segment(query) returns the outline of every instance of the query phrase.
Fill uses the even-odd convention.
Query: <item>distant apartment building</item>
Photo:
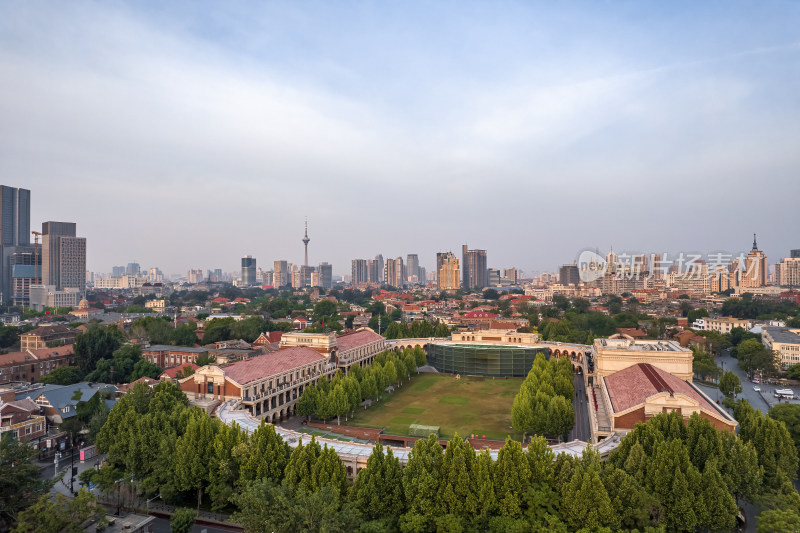
[[[369,259],[371,260],[366,260],[367,278],[368,283],[383,284],[383,276],[382,269],[379,269],[379,265],[378,261],[374,259]],[[351,277],[351,283],[352,281],[352,275]]]
[[[86,275],[86,239],[76,236],[76,223],[47,221],[42,224],[42,284],[55,286],[57,291],[73,288],[83,291],[85,287]]]
[[[138,276],[141,270],[140,264],[136,262],[129,262],[126,267],[125,271],[125,275],[126,274],[130,276]]]
[[[504,269],[503,273],[503,277],[509,282],[514,285],[516,285],[518,281],[518,270],[515,268],[507,268],[509,269]]]
[[[317,271],[319,276],[319,280],[317,284],[311,284],[314,286],[318,286],[324,289],[331,289],[333,284],[332,265],[326,262],[324,262],[319,264]]]
[[[203,269],[190,269],[187,273],[187,282],[191,284],[197,284],[204,281]]]
[[[781,262],[776,264],[775,270],[776,278],[776,284],[782,287],[796,287],[800,286],[800,257],[792,258],[784,258]]]
[[[247,287],[252,286],[256,284],[256,258],[246,254],[241,260],[241,285]]]
[[[409,284],[415,284],[420,282],[419,271],[419,261],[418,254],[408,254],[406,260],[406,279]]]
[[[54,285],[32,285],[30,288],[30,308],[38,312],[42,312],[47,308],[72,307],[76,307],[81,299],[81,291],[76,288],[68,288],[58,291]]]
[[[776,361],[784,368],[800,363],[800,329],[796,328],[776,327],[762,327],[762,342],[767,349],[775,352]]]
[[[354,287],[357,287],[362,284],[367,283],[370,279],[368,268],[367,260],[361,259],[353,259],[351,267],[351,282]]]
[[[500,285],[501,276],[500,275],[500,270],[495,268],[487,269],[488,282],[488,286],[492,287],[496,287]]]
[[[402,257],[397,257],[399,258],[386,260],[384,271],[384,283],[394,287],[403,287],[406,283],[406,278],[405,269]]]
[[[473,250],[468,249],[468,245],[462,245],[462,285],[464,289],[481,289],[488,286],[487,254],[485,250],[481,250],[477,249]]]
[[[273,286],[277,288],[291,285],[291,274],[288,267],[288,262],[284,260],[279,260],[273,262]]]
[[[141,288],[144,284],[148,283],[148,278],[145,276],[134,276],[125,275],[118,277],[96,278],[94,286],[97,289],[136,289]],[[202,271],[198,271],[202,274]]]
[[[561,266],[559,270],[559,284],[564,286],[571,285],[577,285],[580,281],[578,267],[576,264],[567,264]]]
[[[460,269],[459,259],[453,254],[449,252],[442,255],[441,260],[437,253],[437,264],[440,263],[437,279],[438,279],[438,288],[441,290],[457,290],[461,288]]]
[[[692,329],[703,331],[715,331],[722,334],[729,334],[733,328],[741,328],[749,331],[753,326],[753,321],[731,317],[702,317],[691,324]]]
[[[30,243],[31,234],[30,217],[31,195],[30,190],[2,185],[0,189],[0,297],[3,303],[9,302],[12,298],[12,272],[13,266],[10,262],[11,257],[20,247],[32,250]]]

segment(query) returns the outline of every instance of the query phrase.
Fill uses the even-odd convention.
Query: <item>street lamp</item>
[[[120,491],[121,487],[120,483],[124,481],[125,481],[126,478],[122,478],[120,479],[115,481],[116,487],[117,485],[118,498],[117,505],[116,516],[120,516]]]

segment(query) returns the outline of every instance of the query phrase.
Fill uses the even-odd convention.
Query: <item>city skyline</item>
[[[470,243],[487,251],[491,268],[517,267],[527,272],[553,271],[585,249],[746,251],[753,231],[771,263],[800,245],[786,214],[794,212],[800,166],[800,88],[792,69],[800,54],[800,4],[752,5],[744,3],[641,5],[637,3],[547,5],[501,3],[454,6],[409,3],[401,6],[244,4],[232,6],[180,3],[161,5],[75,3],[0,5],[0,113],[0,175],[4,184],[31,189],[31,227],[45,220],[75,220],[88,243],[88,269],[100,272],[131,258],[173,274],[199,267],[234,271],[242,255],[304,263],[298,232],[306,213],[312,224],[309,264],[331,263],[338,274],[347,273],[352,258],[415,254],[430,273],[436,253]]]

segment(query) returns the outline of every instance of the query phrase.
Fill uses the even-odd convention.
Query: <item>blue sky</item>
[[[430,268],[436,251],[456,250],[464,243],[488,250],[489,266],[539,272],[573,260],[582,248],[646,251],[747,251],[753,231],[771,261],[800,246],[797,224],[800,166],[800,4],[793,2],[564,2],[560,3],[466,2],[178,2],[165,5],[155,2],[4,2],[0,6],[0,175],[2,183],[33,190],[33,224],[49,219],[74,221],[89,240],[89,269],[101,272],[134,259],[172,274],[195,268],[237,269],[240,256],[252,253],[263,267],[276,259],[302,262],[302,220],[309,215],[311,263],[329,260],[337,273],[349,272],[351,258],[416,254]]]

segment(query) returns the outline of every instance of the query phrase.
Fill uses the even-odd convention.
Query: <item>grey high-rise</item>
[[[326,262],[324,262],[319,265],[318,269],[319,273],[319,284],[321,288],[328,289],[332,288],[332,265]]]
[[[42,284],[55,286],[56,290],[63,290],[69,288],[84,290],[86,277],[86,239],[76,235],[76,224],[69,222],[59,222],[50,221],[42,223]]]
[[[488,286],[488,281],[487,258],[486,250],[469,250],[466,244],[462,246],[462,286],[466,289],[481,289]]]
[[[417,254],[408,254],[406,262],[406,269],[407,281],[410,283],[419,283],[419,260]]]
[[[0,299],[4,303],[10,301],[12,297],[12,266],[10,262],[11,256],[16,252],[18,247],[22,247],[27,250],[31,241],[30,210],[31,195],[30,190],[2,185],[0,189]]]
[[[246,254],[241,261],[241,280],[243,286],[253,286],[256,282],[256,258]]]
[[[793,258],[800,258],[800,249],[792,249],[794,250],[790,250],[790,257]]]

